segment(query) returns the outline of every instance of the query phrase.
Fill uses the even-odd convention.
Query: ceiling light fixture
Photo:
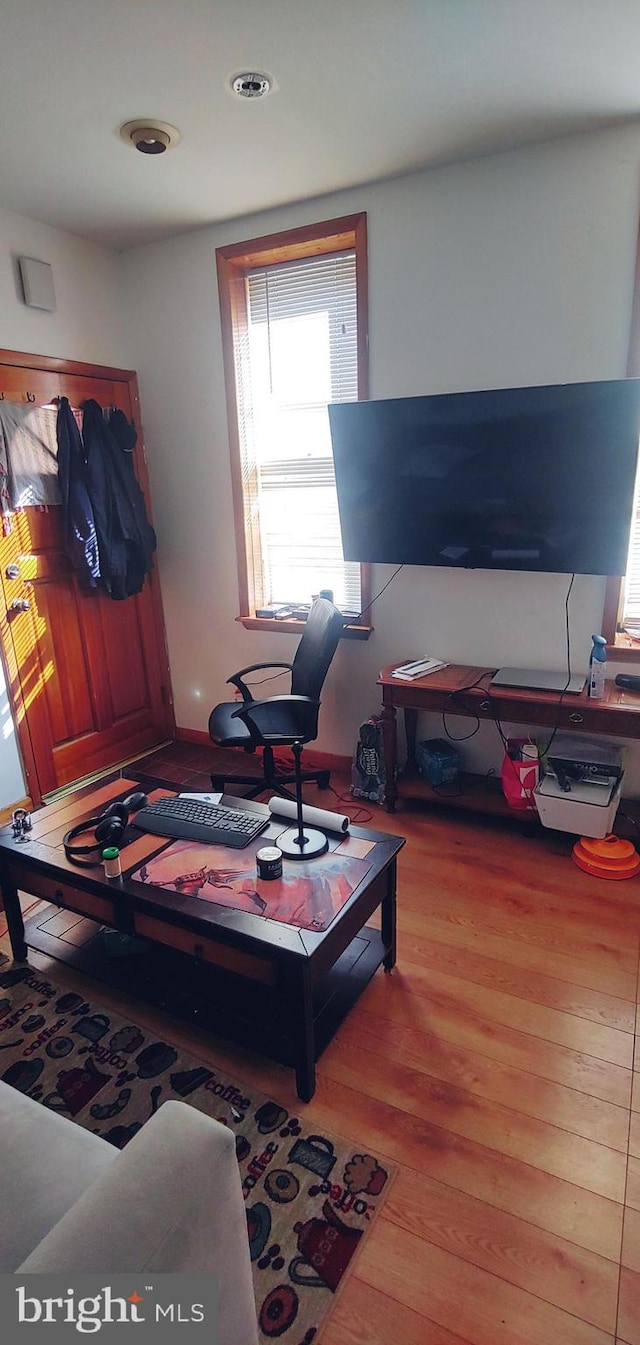
[[[152,120],[148,118],[139,118],[121,125],[119,133],[122,139],[140,152],[149,155],[158,155],[175,146],[180,141],[180,132],[174,127],[167,123]]]
[[[231,82],[231,90],[239,97],[253,99],[265,97],[275,85],[272,77],[264,73],[251,72],[242,72],[232,77]]]

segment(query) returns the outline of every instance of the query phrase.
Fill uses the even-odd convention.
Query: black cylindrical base
[[[309,859],[317,857],[327,851],[329,843],[325,834],[318,830],[305,826],[302,830],[301,838],[297,827],[291,827],[277,837],[277,846],[288,859]]]

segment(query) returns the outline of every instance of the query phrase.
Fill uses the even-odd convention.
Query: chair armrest
[[[232,713],[231,718],[240,718],[245,724],[257,745],[263,745],[270,742],[283,744],[299,740],[308,741],[316,735],[320,700],[301,695],[289,694],[265,698],[240,705]],[[277,723],[277,713],[280,706],[283,710],[294,709],[298,718],[295,734],[290,732],[291,716],[280,728]]]
[[[251,702],[253,698],[249,689],[244,683],[243,678],[250,673],[260,670],[265,670],[271,668],[278,668],[291,671],[293,665],[289,662],[278,662],[272,663],[266,662],[247,666],[226,679],[227,683],[235,685],[241,692],[245,703]]]
[[[243,1199],[232,1131],[184,1102],[168,1100],[58,1222],[18,1268],[19,1273],[50,1272],[68,1273],[163,1272],[212,1272],[218,1279],[220,1345],[257,1345],[257,1325]]]

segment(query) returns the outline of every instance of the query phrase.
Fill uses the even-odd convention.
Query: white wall
[[[632,128],[571,139],[346,192],[134,250],[124,256],[129,325],[139,374],[163,581],[163,591],[178,725],[205,730],[209,708],[226,695],[225,678],[238,667],[267,657],[288,658],[296,647],[293,637],[247,632],[235,622],[238,606],[229,462],[215,265],[216,246],[363,209],[368,212],[371,397],[385,397],[509,385],[615,378],[625,374],[639,206],[640,129]],[[375,633],[367,643],[343,641],[326,683],[319,745],[332,752],[351,753],[358,723],[380,705],[376,679],[381,665],[427,651],[454,662],[564,667],[566,577],[406,568],[374,608]],[[600,629],[604,581],[578,576],[570,603],[573,668],[586,667],[591,633]],[[469,765],[484,769],[500,760],[500,744],[494,726],[486,726],[464,747]],[[443,732],[440,718],[428,716],[420,729],[430,736]],[[390,568],[374,567],[374,593],[386,582]]]
[[[16,214],[0,210],[0,347],[15,350],[120,367],[131,367],[131,352],[121,296],[121,256],[108,249]],[[57,307],[53,313],[27,307],[22,299],[16,259],[22,255],[34,257],[52,265]]]
[[[121,262],[119,254],[10,212],[0,211],[0,348],[130,368],[132,357],[120,294]],[[25,794],[24,779],[0,663],[0,808],[10,805]],[[54,313],[28,308],[22,300],[16,260],[22,254],[52,264],[57,307]]]
[[[7,691],[4,667],[0,661],[0,809],[5,808],[23,798],[26,794],[22,765],[17,743],[15,727]]]

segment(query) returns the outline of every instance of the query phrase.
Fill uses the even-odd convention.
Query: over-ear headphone
[[[102,814],[88,819],[70,829],[63,838],[63,844],[66,857],[70,862],[79,866],[92,867],[99,863],[103,848],[111,846],[120,846],[129,821],[130,816],[148,803],[148,797],[142,792],[138,791],[128,795],[124,800],[111,803]],[[95,827],[93,843],[89,844],[74,844],[75,839]]]

